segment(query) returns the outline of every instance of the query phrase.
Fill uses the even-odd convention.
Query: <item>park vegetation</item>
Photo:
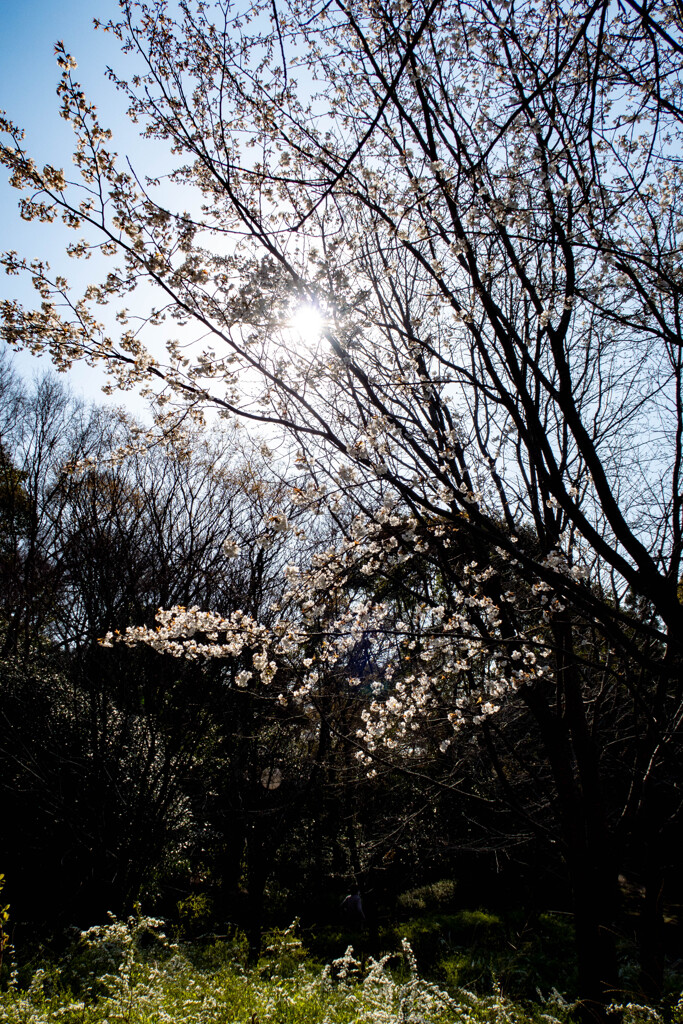
[[[9,822],[34,801],[34,832],[5,829],[6,876],[47,925],[65,912],[56,893],[70,871],[72,917],[127,910],[143,892],[163,904],[178,885],[185,899],[210,900],[215,921],[241,919],[255,961],[267,914],[324,902],[341,878],[355,878],[386,909],[422,879],[482,891],[478,904],[571,914],[580,1014],[602,1021],[625,989],[624,943],[630,940],[643,998],[662,999],[671,904],[680,901],[683,503],[681,71],[683,24],[678,4],[547,0],[387,0],[136,3],[120,0],[118,18],[98,27],[120,39],[131,73],[110,71],[144,137],[168,146],[168,175],[147,178],[118,156],[74,75],[76,61],[59,45],[61,115],[74,127],[76,180],[55,166],[37,167],[18,127],[4,116],[1,157],[21,195],[21,216],[75,229],[68,257],[92,260],[93,280],[79,293],[44,261],[11,251],[2,258],[8,275],[28,275],[40,296],[36,309],[12,298],[2,304],[2,336],[10,346],[49,353],[60,370],[80,358],[105,364],[114,389],[140,386],[154,406],[149,424],[76,407],[49,379],[27,394],[6,373],[2,439],[3,756]]]

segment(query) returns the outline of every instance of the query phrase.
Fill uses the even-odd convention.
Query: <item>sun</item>
[[[289,326],[295,337],[295,341],[306,346],[313,346],[319,341],[326,326],[326,321],[319,308],[311,304],[306,304],[298,307],[289,320]]]

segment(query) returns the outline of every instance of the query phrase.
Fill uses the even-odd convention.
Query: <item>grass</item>
[[[425,910],[418,907],[419,916],[409,917],[398,923],[387,923],[372,935],[367,932],[350,937],[361,956],[399,948],[403,939],[407,939],[414,953],[421,974],[450,990],[464,988],[483,994],[500,991],[511,998],[519,1000],[537,1000],[539,989],[545,996],[555,989],[568,994],[576,991],[576,972],[573,951],[573,930],[565,917],[542,913],[530,921],[519,915],[503,916],[482,910],[460,909]],[[305,933],[306,946],[323,962],[334,957],[343,946],[348,933],[340,927],[318,926]]]
[[[182,948],[167,942],[162,931],[162,922],[140,916],[124,922],[114,921],[83,933],[59,965],[38,969],[23,987],[15,974],[0,998],[1,1024],[542,1024],[568,1024],[573,1018],[573,1007],[554,994],[546,1003],[520,1004],[500,995],[478,995],[459,986],[449,990],[421,977],[410,944],[404,940],[398,952],[360,963],[351,950],[322,968],[310,960],[293,927],[271,933],[262,959],[256,967],[247,969],[245,942],[239,933],[225,942]],[[623,1020],[628,1024],[662,1022],[666,1019],[650,1008],[628,1007]],[[683,1024],[683,999],[674,1009],[671,1021]]]

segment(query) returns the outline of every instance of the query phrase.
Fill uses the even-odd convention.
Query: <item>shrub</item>
[[[545,1004],[525,1008],[499,995],[478,996],[461,988],[450,993],[421,977],[409,942],[402,942],[401,952],[369,960],[365,966],[355,956],[352,948],[321,971],[306,961],[294,927],[271,935],[269,968],[249,970],[232,957],[233,944],[225,943],[225,956],[217,956],[215,942],[203,967],[187,958],[184,950],[165,942],[158,921],[138,916],[123,922],[115,921],[84,932],[67,957],[61,980],[37,969],[26,990],[15,985],[0,995],[0,1021],[4,1024],[230,1024],[253,1022],[260,1024],[570,1024],[574,1008],[555,993]],[[623,1008],[625,1024],[657,1024],[664,1018],[649,1008],[629,1006]],[[66,976],[82,979],[78,994],[64,984]],[[675,1010],[674,1022],[683,1024],[683,1000]]]
[[[443,912],[452,908],[455,901],[457,887],[455,881],[448,879],[443,879],[409,891],[400,895],[397,901],[399,910],[410,916],[414,916],[427,912]]]

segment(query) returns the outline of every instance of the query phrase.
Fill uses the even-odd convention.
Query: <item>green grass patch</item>
[[[415,953],[420,970],[451,990],[464,987],[473,989],[480,994],[498,991],[517,999],[536,999],[538,991],[548,995],[553,989],[572,993],[576,988],[572,927],[565,918],[543,913],[530,922],[520,915],[504,917],[482,910],[461,910],[454,913],[424,914],[383,930],[379,939],[383,948],[394,948],[403,938],[407,939]]]

